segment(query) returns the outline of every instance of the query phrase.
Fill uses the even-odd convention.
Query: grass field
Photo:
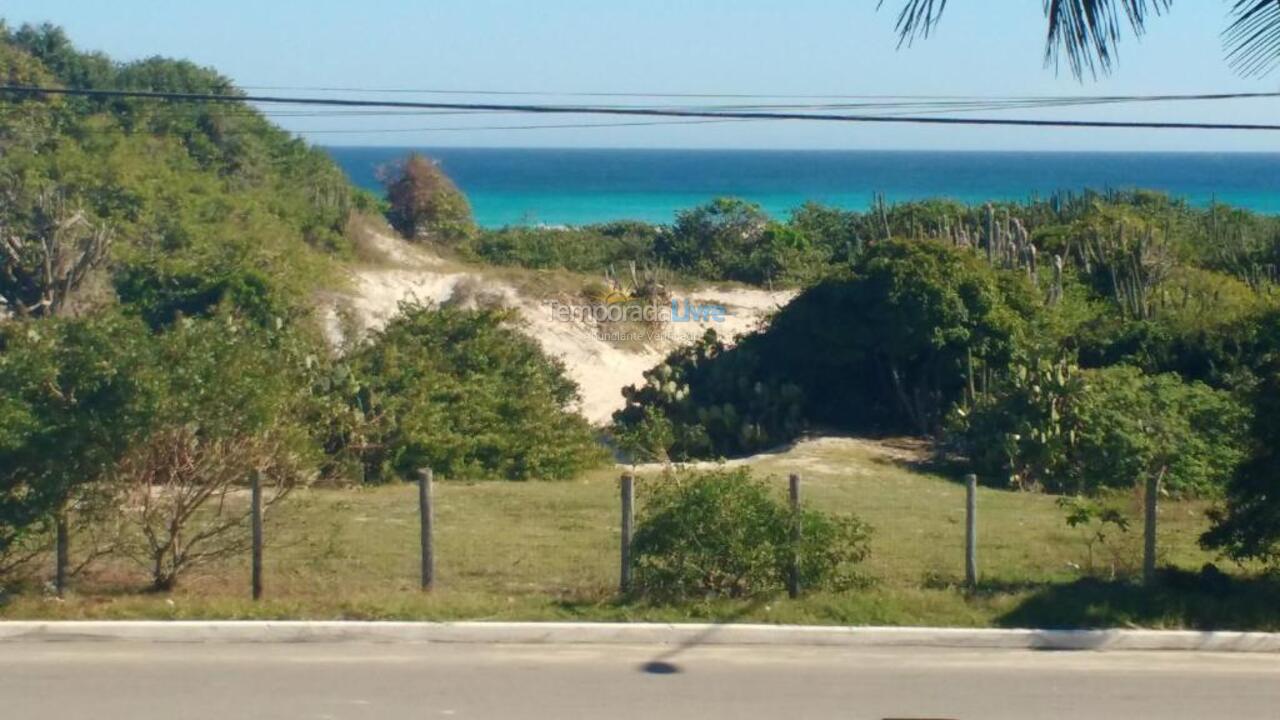
[[[697,602],[672,607],[618,601],[618,472],[600,471],[570,483],[437,483],[437,591],[428,595],[419,591],[416,492],[412,486],[343,490],[310,490],[297,493],[269,519],[265,601],[249,601],[248,558],[198,569],[170,594],[145,594],[146,576],[138,566],[115,561],[99,563],[64,601],[30,589],[11,595],[0,608],[0,618],[225,618],[713,620],[898,625],[1013,626],[1132,626],[1280,629],[1280,584],[1220,561],[1228,577],[1196,574],[1212,557],[1197,547],[1196,539],[1206,526],[1204,503],[1164,501],[1160,512],[1160,561],[1183,572],[1168,571],[1160,589],[1146,590],[1122,576],[1139,563],[1141,527],[1134,506],[1135,527],[1110,549],[1096,548],[1093,578],[1083,572],[1088,556],[1084,532],[1067,526],[1052,496],[982,488],[979,495],[979,560],[982,582],[975,592],[962,589],[964,488],[952,478],[922,468],[920,448],[907,442],[829,438],[804,442],[786,452],[754,458],[748,463],[783,489],[787,472],[801,472],[805,501],[824,510],[856,513],[873,525],[872,554],[864,570],[875,580],[871,588],[843,594],[811,594],[794,601],[782,597],[746,602]],[[1112,556],[1119,556],[1120,579],[1110,580]]]

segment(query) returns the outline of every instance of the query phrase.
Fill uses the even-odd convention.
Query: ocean
[[[1162,191],[1202,206],[1215,201],[1267,213],[1280,213],[1280,154],[1208,153],[1123,153],[703,150],[328,147],[330,153],[357,185],[381,192],[375,170],[414,150],[437,159],[470,199],[478,224],[489,227],[524,224],[575,225],[626,219],[670,223],[677,212],[721,196],[736,196],[759,204],[773,216],[783,219],[808,200],[852,210],[866,210],[878,193],[891,202],[940,197],[973,203],[995,200],[1024,200],[1064,191],[1143,188]]]

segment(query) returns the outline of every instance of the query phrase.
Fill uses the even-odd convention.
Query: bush
[[[614,415],[614,430],[619,436],[633,435],[643,422],[653,426],[659,414],[670,423],[670,446],[663,448],[674,460],[743,454],[779,445],[798,436],[808,424],[847,430],[934,433],[947,413],[971,393],[979,376],[999,376],[1018,355],[1039,308],[1023,273],[995,270],[971,251],[933,241],[897,241],[879,242],[864,253],[851,278],[829,279],[810,288],[777,313],[766,330],[744,337],[731,349],[713,335],[671,353],[662,364],[645,373],[645,384],[624,389],[627,405]]]
[[[89,319],[50,319],[0,323],[0,569],[9,564],[5,557],[44,527],[56,513],[64,511],[102,482],[106,473],[145,426],[151,395],[141,377],[147,337],[142,325],[112,314]]]
[[[562,228],[519,226],[480,231],[464,249],[466,255],[489,264],[545,269],[558,268],[592,274],[623,270],[632,262],[642,265],[654,265],[653,243],[658,231],[656,227],[640,223],[612,223],[582,227]]]
[[[802,391],[796,384],[771,378],[757,349],[759,337],[746,338],[737,347],[727,347],[711,329],[698,342],[673,351],[662,363],[644,373],[645,384],[622,390],[628,404],[614,414],[613,432],[623,448],[640,458],[683,461],[696,458],[746,454],[779,445],[797,436],[804,428]]]
[[[1164,489],[1179,495],[1212,496],[1220,494],[1233,468],[1243,459],[1247,410],[1230,394],[1199,383],[1186,383],[1175,374],[1147,375],[1127,365],[1079,372],[1064,366],[1043,366],[1015,373],[1009,384],[989,397],[982,398],[957,420],[959,444],[982,476],[1007,479],[1014,486],[1040,486],[1051,491],[1090,495],[1104,488],[1132,488],[1151,475],[1160,475]]]
[[[1262,379],[1252,396],[1253,415],[1249,430],[1247,458],[1233,472],[1226,488],[1224,504],[1209,513],[1214,525],[1200,540],[1205,547],[1221,551],[1236,560],[1254,559],[1276,564],[1280,563],[1280,479],[1280,362],[1273,356],[1262,371]]]
[[[715,597],[743,598],[784,589],[793,553],[798,553],[801,585],[806,589],[844,590],[862,582],[854,567],[868,555],[869,528],[854,516],[837,517],[811,510],[802,510],[799,517],[761,481],[753,479],[747,469],[723,470],[668,476],[643,495],[642,513],[633,544],[636,586],[638,592],[660,601]],[[800,522],[802,539],[798,546],[790,539],[794,522]]]
[[[536,342],[509,326],[511,314],[500,310],[467,310],[406,304],[389,324],[353,353],[328,382],[328,389],[350,409],[334,428],[328,445],[333,452],[352,456],[362,465],[365,482],[380,482],[394,474],[411,479],[418,468],[431,467],[439,476],[474,479],[566,479],[604,460],[604,453],[587,422],[572,409],[578,399],[577,386],[565,376],[563,365],[543,352]]]

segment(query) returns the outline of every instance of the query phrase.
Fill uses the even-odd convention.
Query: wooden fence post
[[[790,564],[788,571],[788,594],[790,598],[795,599],[800,595],[800,544],[802,530],[800,508],[800,490],[801,478],[799,474],[790,474],[789,479],[789,499],[792,518]]]
[[[632,588],[632,569],[631,544],[633,535],[634,515],[634,474],[626,471],[621,478],[621,525],[620,590],[623,595],[630,592]]]
[[[418,471],[419,480],[418,485],[419,494],[421,561],[421,588],[425,591],[433,590],[435,570],[433,540],[434,511],[433,504],[433,470],[429,468],[423,468]]]
[[[261,478],[261,473],[255,469],[251,474],[251,504],[252,550],[251,575],[252,598],[256,601],[261,599],[263,592],[263,545],[264,541],[263,526],[263,512]]]
[[[969,473],[966,477],[966,534],[965,557],[965,571],[966,585],[971,588],[976,587],[978,578],[978,573],[976,553],[977,537],[977,476]]]
[[[65,593],[67,584],[70,552],[69,547],[70,542],[69,533],[68,511],[65,502],[57,511],[55,517],[55,589],[57,597],[62,598]]]
[[[1144,537],[1143,578],[1144,584],[1151,585],[1155,582],[1157,544],[1156,540],[1157,522],[1157,505],[1161,474],[1149,475],[1146,484],[1144,502]]]

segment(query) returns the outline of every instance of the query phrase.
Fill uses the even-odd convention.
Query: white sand
[[[600,337],[594,323],[557,320],[543,298],[526,296],[506,284],[485,276],[480,269],[452,268],[430,253],[384,234],[374,240],[383,256],[392,260],[392,266],[352,269],[351,290],[324,298],[324,316],[327,335],[336,346],[348,340],[349,330],[359,334],[382,326],[393,316],[402,301],[469,304],[496,303],[518,310],[526,334],[538,341],[547,353],[563,360],[569,375],[579,384],[582,397],[580,411],[589,421],[599,424],[608,423],[613,412],[623,406],[622,387],[642,382],[644,372],[659,363],[677,345],[700,337],[709,327],[731,340],[758,327],[762,320],[794,297],[794,292],[772,292],[754,289],[703,289],[687,292],[673,291],[677,298],[724,306],[728,312],[724,322],[670,323],[638,352],[619,348]]]

